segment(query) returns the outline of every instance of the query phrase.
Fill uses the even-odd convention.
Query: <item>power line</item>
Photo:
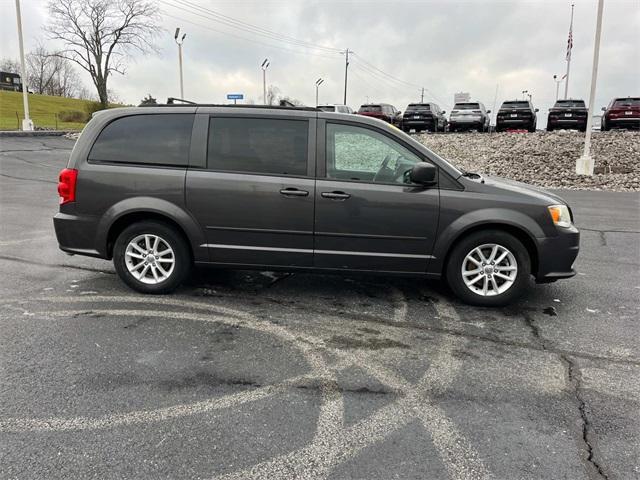
[[[194,4],[186,0],[174,0],[171,2],[165,0],[161,0],[162,3],[172,7],[207,19],[244,32],[300,47],[323,51],[329,53],[338,53],[340,50],[336,48],[328,47],[319,44],[298,39],[285,35],[245,22],[237,20],[210,9]]]
[[[309,55],[324,58],[335,60],[337,57],[314,52],[297,50],[281,46],[275,45],[258,40],[248,38],[229,32],[218,29],[174,15],[164,12],[164,15],[209,31],[221,34],[221,35],[234,37],[239,39],[245,41],[271,48],[281,50],[300,55],[309,56]]]

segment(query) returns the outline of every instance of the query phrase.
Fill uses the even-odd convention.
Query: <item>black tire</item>
[[[192,261],[188,246],[182,235],[169,225],[156,221],[142,221],[131,225],[124,229],[118,237],[114,245],[113,263],[116,271],[123,282],[131,288],[141,293],[154,294],[161,294],[170,293],[182,284],[191,269]],[[166,279],[154,284],[145,283],[134,277],[127,267],[125,255],[128,244],[137,237],[146,234],[157,236],[173,250],[174,267]]]
[[[553,131],[553,127],[548,125],[547,124],[546,130],[550,132]]]
[[[495,307],[507,305],[522,295],[529,285],[531,268],[529,254],[523,244],[514,236],[501,230],[483,230],[471,234],[459,241],[454,247],[450,254],[446,267],[446,279],[453,292],[465,303],[478,306]],[[514,257],[517,267],[516,277],[511,285],[504,292],[491,296],[484,296],[471,290],[464,282],[462,272],[464,258],[477,247],[487,244],[497,244],[509,250]],[[484,282],[484,278],[480,278],[480,282]]]

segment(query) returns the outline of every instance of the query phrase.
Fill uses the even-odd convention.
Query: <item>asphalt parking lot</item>
[[[621,479],[640,478],[640,193],[566,191],[561,193],[571,204],[583,236],[577,276],[572,280],[532,287],[524,299],[507,309],[478,309],[458,303],[443,285],[412,279],[201,270],[173,296],[143,297],[122,286],[109,262],[63,255],[57,248],[51,218],[57,209],[56,176],[65,163],[74,142],[58,137],[16,138],[0,139],[0,478],[288,478]]]

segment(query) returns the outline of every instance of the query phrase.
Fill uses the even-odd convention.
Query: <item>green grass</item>
[[[75,110],[85,112],[87,104],[93,103],[89,101],[77,99],[33,94],[28,95],[29,103],[30,117],[32,118],[36,127],[47,128],[57,128],[63,130],[81,130],[86,123],[68,122],[62,122],[55,117],[59,112],[64,111]],[[0,91],[0,130],[17,130],[21,128],[21,122],[24,116],[23,111],[23,101],[21,92]]]

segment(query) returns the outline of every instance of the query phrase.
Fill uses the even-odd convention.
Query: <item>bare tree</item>
[[[108,80],[112,73],[124,74],[127,61],[134,52],[146,53],[158,50],[153,42],[161,30],[159,12],[159,8],[155,2],[144,0],[51,0],[48,5],[50,20],[45,28],[51,39],[61,40],[66,47],[57,54],[74,62],[89,73],[96,88],[100,102],[105,109],[108,105],[109,99]]]
[[[63,57],[59,56],[57,52],[50,52],[42,45],[40,44],[26,56],[28,83],[29,87],[36,93],[41,94],[58,96],[71,97],[75,95],[82,87],[80,79],[71,62]]]
[[[20,65],[18,61],[14,59],[6,58],[0,59],[0,71],[10,73],[20,74]]]

